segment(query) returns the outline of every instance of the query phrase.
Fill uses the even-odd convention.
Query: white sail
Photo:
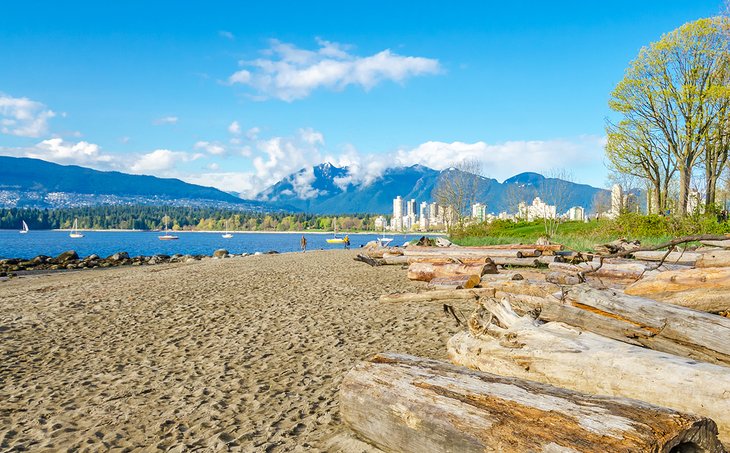
[[[85,236],[84,235],[78,232],[78,219],[76,218],[75,217],[71,233],[68,235],[72,238],[82,238]]]
[[[29,229],[29,228],[26,222],[23,219],[22,224],[22,228],[19,232],[22,234],[28,233]]]

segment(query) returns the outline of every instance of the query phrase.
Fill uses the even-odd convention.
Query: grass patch
[[[607,243],[620,238],[630,240],[639,240],[643,246],[658,245],[680,236],[700,234],[730,234],[730,224],[718,221],[715,216],[696,216],[683,218],[665,217],[653,215],[625,214],[615,219],[586,222],[566,222],[561,225],[557,234],[550,238],[551,242],[563,244],[567,249],[579,251],[592,251],[597,244]],[[452,233],[451,240],[457,244],[466,246],[495,245],[517,243],[533,243],[546,234],[542,221],[520,222],[497,220],[489,224],[485,223],[470,225],[461,230]]]

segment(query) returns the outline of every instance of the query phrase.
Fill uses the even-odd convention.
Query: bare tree
[[[449,169],[443,171],[439,177],[437,184],[432,194],[433,199],[441,206],[445,208],[446,213],[444,219],[448,231],[453,225],[462,229],[469,215],[471,207],[477,200],[480,183],[483,179],[482,173],[483,165],[481,161],[474,159],[467,159],[453,164]]]
[[[561,214],[570,208],[569,204],[571,193],[571,186],[573,178],[571,173],[564,169],[554,169],[549,172],[539,185],[538,190],[538,194],[543,202],[550,206],[554,206],[554,211],[550,208],[545,208],[545,212],[541,213],[545,229],[545,235],[549,238],[553,237],[557,232],[563,220],[564,220]]]

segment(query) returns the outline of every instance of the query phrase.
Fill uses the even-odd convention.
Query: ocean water
[[[228,239],[222,238],[221,233],[205,232],[174,232],[180,239],[171,241],[159,240],[160,232],[140,231],[84,231],[85,238],[71,239],[68,231],[32,230],[26,234],[20,234],[14,230],[0,230],[0,258],[22,258],[27,259],[40,255],[55,256],[65,251],[74,250],[82,257],[94,254],[104,257],[125,250],[130,256],[162,254],[193,254],[211,255],[217,249],[224,248],[235,254],[273,251],[288,252],[300,250],[301,233],[233,233],[233,238]],[[328,244],[325,239],[332,238],[332,234],[306,234],[308,250],[344,248],[343,244]],[[374,234],[350,234],[351,248],[358,248],[379,236]],[[394,235],[393,245],[400,245],[421,235],[404,235]]]

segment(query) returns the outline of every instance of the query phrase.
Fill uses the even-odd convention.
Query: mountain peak
[[[505,180],[502,184],[511,184],[532,185],[534,186],[539,184],[546,179],[544,176],[538,173],[530,172],[523,172]]]

